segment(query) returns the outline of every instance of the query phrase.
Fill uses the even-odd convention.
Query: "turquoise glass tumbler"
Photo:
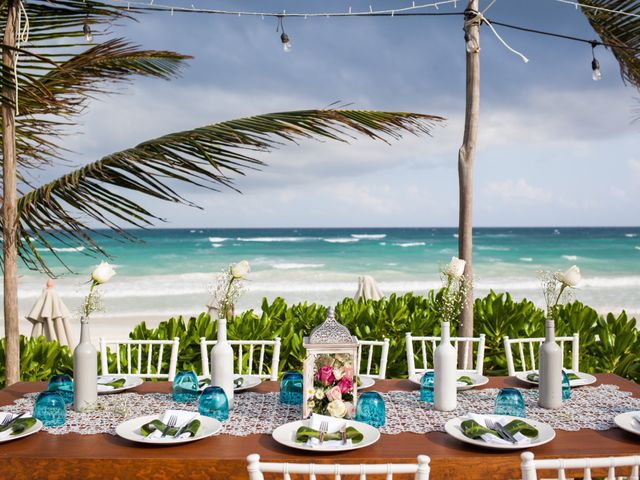
[[[178,371],[173,381],[172,390],[172,400],[179,403],[185,403],[197,401],[199,393],[199,385],[197,377],[193,371],[188,370]]]
[[[506,415],[526,418],[526,415],[524,401],[521,392],[514,388],[502,388],[500,391],[496,399],[494,413],[498,415]]]
[[[64,397],[59,392],[51,391],[43,391],[37,397],[35,403],[33,416],[37,419],[41,421],[44,426],[49,427],[53,427],[63,425],[66,420],[66,409]]]
[[[570,381],[567,374],[565,370],[562,370],[562,400],[565,401],[570,399],[571,392]]]
[[[228,400],[224,391],[221,387],[216,386],[212,386],[205,389],[200,396],[198,407],[198,411],[201,415],[214,418],[220,421],[224,421],[228,420],[229,414]]]
[[[428,372],[425,372],[421,378],[420,387],[420,400],[426,402],[434,402],[434,374],[433,370]]]
[[[303,397],[302,391],[303,387],[303,378],[301,372],[287,372],[283,374],[280,385],[280,402],[284,404],[297,405],[302,405]]]
[[[382,396],[376,392],[364,392],[359,397],[357,403],[355,420],[368,424],[376,428],[384,427],[385,421],[385,405]]]
[[[48,385],[48,391],[57,392],[62,396],[66,404],[72,404],[74,399],[73,380],[69,375],[63,374],[55,375],[50,378]]]

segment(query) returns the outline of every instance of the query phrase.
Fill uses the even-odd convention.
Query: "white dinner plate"
[[[31,435],[39,431],[44,427],[41,421],[36,419],[36,422],[30,427],[26,429],[22,432],[18,434],[5,436],[0,437],[0,443],[11,441]]]
[[[615,424],[620,428],[635,434],[640,435],[640,423],[636,420],[634,420],[634,416],[640,417],[640,411],[630,411],[617,415],[614,419]]]
[[[372,387],[375,383],[374,379],[368,376],[358,376],[360,383],[357,388],[358,388],[358,390],[364,389]]]
[[[463,421],[467,419],[466,417],[457,417],[446,422],[445,427],[445,431],[453,437],[463,442],[478,446],[487,448],[509,450],[526,449],[547,443],[554,439],[556,434],[552,427],[547,424],[531,419],[524,419],[517,417],[502,415],[489,415],[488,418],[495,419],[504,419],[508,421],[517,420],[522,420],[537,429],[539,433],[537,437],[532,439],[530,443],[513,444],[489,443],[481,439],[473,439],[464,435],[460,426]]]
[[[457,391],[462,391],[474,388],[483,385],[487,384],[489,381],[488,377],[474,373],[457,372],[457,378],[463,376],[467,376],[471,378],[474,384],[468,385],[457,385]],[[424,373],[417,373],[408,378],[410,381],[418,385],[422,384],[421,383],[421,379]]]
[[[163,438],[147,438],[140,433],[140,428],[145,424],[155,419],[161,419],[162,415],[149,415],[147,416],[139,417],[125,421],[116,427],[116,434],[121,437],[131,441],[147,444],[172,445],[193,442],[214,435],[220,431],[222,427],[222,423],[213,418],[199,415],[195,418],[201,421],[200,427],[195,436],[184,438]]]
[[[128,390],[139,386],[144,383],[143,379],[137,376],[133,375],[102,375],[98,376],[97,383],[102,384],[110,383],[116,380],[123,378],[125,379],[125,383],[122,387],[109,390],[101,391],[99,389],[98,394],[111,394],[120,392]]]
[[[249,389],[253,388],[261,383],[262,379],[256,376],[248,375],[242,375],[243,381],[241,385],[237,387],[234,387],[234,392],[238,392]],[[210,386],[210,379],[205,379],[203,384],[200,385],[199,390],[201,391]],[[203,382],[202,378],[199,382]]]
[[[291,422],[283,425],[275,429],[272,434],[273,439],[280,444],[297,449],[319,452],[335,452],[359,449],[374,444],[381,437],[378,429],[365,423],[349,420],[345,420],[347,426],[351,426],[355,428],[363,434],[363,440],[357,444],[337,445],[318,445],[310,446],[305,443],[300,443],[295,441],[295,434],[299,427],[308,425],[309,419]]]
[[[592,384],[596,382],[596,378],[594,376],[587,373],[580,372],[576,373],[580,378],[578,379],[570,380],[570,387],[578,387]],[[516,372],[515,377],[523,382],[535,385],[539,383],[528,379],[527,376],[532,373],[537,373],[537,371],[529,371],[527,372]],[[575,373],[570,370],[566,370],[567,373]]]

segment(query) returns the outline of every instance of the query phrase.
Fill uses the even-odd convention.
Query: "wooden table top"
[[[246,455],[257,452],[264,461],[343,463],[414,463],[419,453],[431,456],[431,478],[438,479],[462,478],[466,480],[500,478],[519,478],[520,451],[500,451],[481,448],[460,442],[442,432],[423,434],[404,433],[397,435],[383,435],[376,444],[362,449],[336,454],[315,454],[315,459],[306,452],[287,448],[277,443],[268,435],[251,435],[244,437],[221,435],[178,446],[157,446],[136,444],[110,434],[88,435],[72,434],[56,435],[40,432],[34,435],[0,445],[0,478],[16,480],[26,478],[71,479],[179,479],[196,478],[219,479],[246,479]],[[557,436],[551,443],[530,449],[538,458],[640,454],[640,437],[616,428],[604,431],[584,430],[573,432],[557,430]],[[21,382],[0,391],[0,405],[10,404],[25,393],[45,390],[45,382]],[[634,397],[640,397],[640,386],[612,374],[597,374],[598,383],[618,385],[621,390],[632,392]],[[406,380],[385,380],[376,382],[375,390],[382,392],[393,390],[416,390],[418,386]],[[525,387],[515,379],[507,377],[491,377],[485,388],[501,388],[507,386]],[[147,382],[131,392],[170,392],[169,382]],[[259,392],[278,391],[277,382],[265,382],[252,390]]]

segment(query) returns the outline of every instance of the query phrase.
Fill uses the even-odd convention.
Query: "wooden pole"
[[[466,48],[466,106],[463,142],[458,155],[459,196],[459,258],[466,260],[465,277],[469,279],[473,279],[472,246],[473,182],[473,163],[475,155],[479,114],[480,85],[479,42],[479,22],[474,20],[475,14],[478,10],[478,0],[470,0],[465,15],[465,43],[471,42],[475,48]],[[467,289],[463,302],[458,332],[459,336],[469,337],[473,336],[473,290],[471,284]]]
[[[7,18],[4,36],[4,47],[2,51],[3,73],[5,80],[3,90],[3,97],[9,100],[2,103],[3,174],[3,245],[4,289],[4,313],[6,348],[5,353],[6,386],[20,381],[20,365],[17,278],[17,190],[16,167],[15,130],[15,109],[14,105],[16,97],[15,87],[8,84],[8,79],[12,78],[16,60],[16,53],[13,48],[16,44],[16,36],[18,25],[19,0],[7,0]]]

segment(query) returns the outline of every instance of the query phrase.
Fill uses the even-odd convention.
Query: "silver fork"
[[[502,425],[497,422],[495,422],[490,419],[486,419],[485,423],[486,423],[487,427],[497,432],[500,437],[504,440],[508,441],[512,443],[517,443],[517,441],[510,433],[506,431]]]
[[[328,423],[326,420],[322,420],[320,424],[319,433],[319,443],[322,444],[324,440],[324,435],[327,433],[328,429]]]
[[[172,414],[167,422],[166,426],[162,433],[161,438],[165,438],[167,434],[170,429],[171,428],[175,426],[177,422],[177,416]]]

